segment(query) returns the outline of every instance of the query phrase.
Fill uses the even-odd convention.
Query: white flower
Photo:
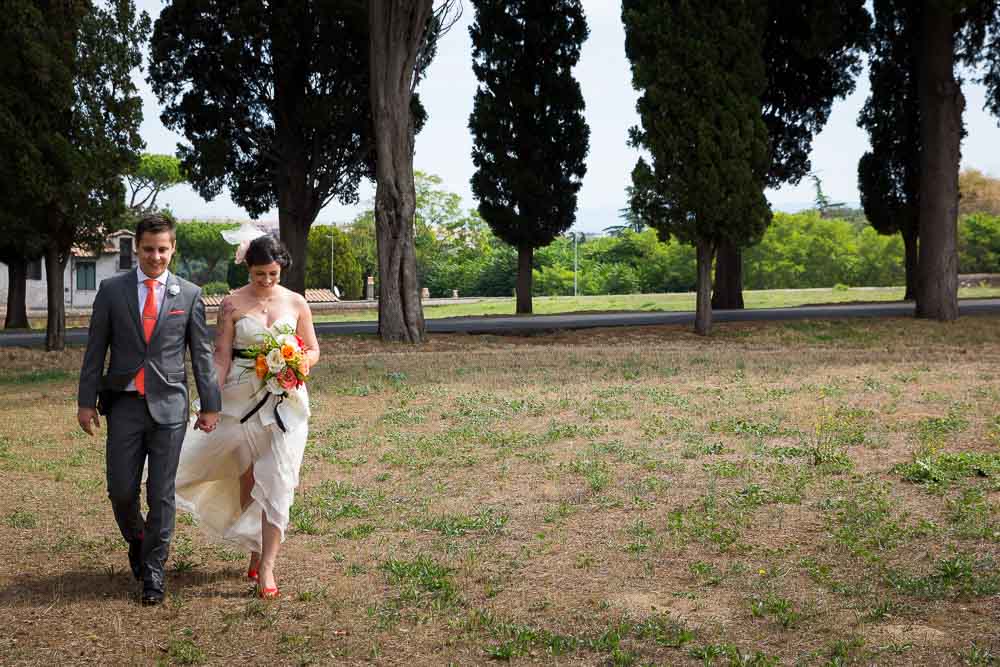
[[[272,394],[280,395],[286,392],[280,385],[276,377],[272,377],[267,380],[266,385],[267,390]]]
[[[279,334],[275,339],[279,346],[290,345],[296,350],[298,350],[299,346],[297,341],[295,335],[291,334]]]
[[[278,374],[285,368],[286,364],[279,348],[274,348],[266,355],[266,361],[269,371],[274,374]]]
[[[180,293],[180,286],[176,284],[171,284],[168,288],[168,292],[171,296],[175,296]]]

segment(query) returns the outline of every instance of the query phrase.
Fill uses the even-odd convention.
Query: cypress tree
[[[570,71],[577,64],[588,29],[580,0],[555,0],[547,3],[528,0],[473,0],[477,18],[470,30],[473,47],[473,69],[479,81],[469,125],[474,139],[472,189],[479,202],[479,213],[499,238],[518,249],[517,313],[530,313],[533,249],[547,245],[573,225],[589,144],[589,129],[583,117],[584,103],[580,87]]]
[[[898,0],[875,0],[874,7],[876,21],[869,59],[870,94],[859,116],[859,125],[868,132],[872,148],[861,157],[858,167],[858,180],[862,206],[869,222],[879,233],[888,235],[900,233],[904,241],[906,288],[904,300],[916,299],[917,262],[918,254],[919,170],[921,157],[920,116],[915,59],[921,12],[919,5]]]
[[[768,0],[766,31],[762,46],[768,83],[762,96],[764,120],[770,143],[770,163],[766,183],[767,187],[778,187],[786,183],[797,184],[811,169],[809,157],[813,138],[826,124],[834,101],[850,94],[854,89],[870,27],[870,17],[862,0],[831,2],[824,0]],[[712,304],[713,308],[743,308],[741,248],[724,242],[719,248]]]
[[[710,272],[717,248],[724,242],[740,247],[757,241],[770,221],[771,213],[763,192],[770,163],[767,131],[762,115],[762,99],[767,82],[762,45],[768,5],[761,1],[727,0],[712,4],[688,1],[624,0],[622,13],[626,36],[626,54],[632,65],[633,85],[641,93],[637,106],[642,125],[631,129],[631,144],[650,153],[651,165],[641,158],[633,173],[633,208],[665,238],[673,236],[696,247],[698,262],[696,332],[706,336],[711,329]]]

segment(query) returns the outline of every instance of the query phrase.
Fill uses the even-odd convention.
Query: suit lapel
[[[145,339],[143,334],[139,312],[138,301],[138,276],[137,271],[130,272],[131,280],[124,280],[125,299],[129,312],[129,316],[134,326],[140,341],[145,345]]]
[[[161,327],[164,320],[168,315],[170,308],[175,296],[171,294],[171,287],[177,285],[177,295],[180,294],[178,281],[172,273],[169,273],[167,279],[164,292],[163,302],[160,308],[155,326],[152,334],[150,338],[150,343],[154,340]]]

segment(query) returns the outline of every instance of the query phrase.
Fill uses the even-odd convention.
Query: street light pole
[[[573,234],[574,250],[574,297],[577,297],[578,293],[578,285],[577,276],[578,262],[577,239],[577,234],[574,230],[572,233]]]

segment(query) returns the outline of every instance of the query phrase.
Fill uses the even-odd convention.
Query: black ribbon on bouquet
[[[270,397],[272,395],[265,391],[264,397],[257,403],[255,407],[248,412],[240,421],[241,424],[246,422],[248,420],[262,408]],[[283,433],[287,432],[286,428],[279,414],[278,407],[283,401],[286,395],[287,394],[278,394],[274,409],[274,416],[277,424]]]

